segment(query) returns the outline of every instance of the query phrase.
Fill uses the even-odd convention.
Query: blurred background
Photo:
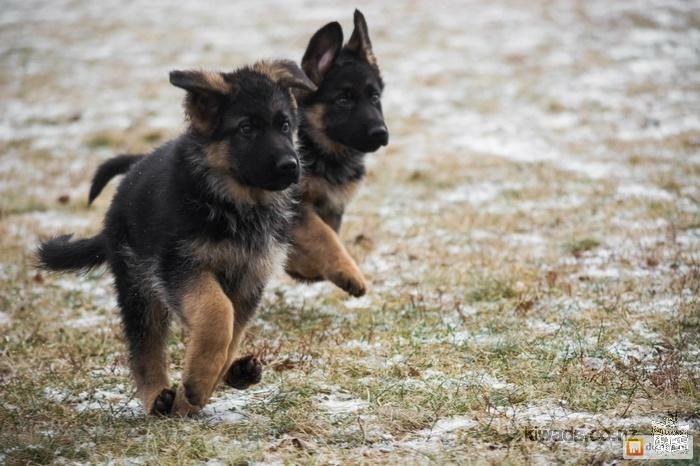
[[[301,0],[272,2],[124,1],[3,1],[0,11],[0,392],[1,453],[14,462],[137,458],[170,462],[274,457],[281,461],[397,461],[405,457],[452,461],[486,457],[493,461],[605,461],[620,457],[619,444],[597,444],[588,449],[562,443],[552,446],[526,440],[533,427],[644,428],[670,413],[698,429],[700,245],[700,7],[697,1],[643,0],[321,2]],[[98,229],[114,185],[87,209],[88,184],[96,165],[117,153],[149,150],[183,130],[182,92],[168,84],[169,70],[187,68],[227,70],[267,56],[300,59],[312,34],[329,21],[340,20],[349,39],[354,7],[362,9],[386,84],[383,105],[391,136],[389,146],[368,157],[369,177],[347,214],[341,235],[372,284],[368,296],[351,300],[328,284],[299,285],[280,275],[272,283],[246,349],[266,354],[269,365],[260,392],[220,394],[202,424],[163,424],[139,418],[130,398],[130,386],[108,274],[63,277],[36,272],[31,254],[39,238],[59,233],[90,234]],[[127,439],[135,422],[163,430]],[[207,447],[168,448],[168,435]]]

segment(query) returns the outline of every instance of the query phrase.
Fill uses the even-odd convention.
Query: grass
[[[579,257],[585,252],[591,251],[600,245],[600,241],[596,239],[592,238],[583,238],[581,239],[573,240],[569,242],[565,245],[565,250],[570,254]]]
[[[384,104],[392,144],[368,159],[368,178],[344,218],[342,238],[372,284],[367,298],[351,299],[327,284],[301,285],[279,273],[271,283],[243,348],[266,360],[262,384],[248,391],[218,389],[208,411],[191,420],[145,417],[135,400],[109,277],[103,270],[80,276],[45,274],[34,269],[33,250],[40,239],[58,233],[92,234],[98,229],[114,188],[110,185],[92,208],[84,205],[90,177],[98,163],[114,153],[144,151],[174,135],[182,118],[178,92],[166,84],[171,66],[216,67],[255,59],[258,48],[228,40],[232,28],[244,32],[253,22],[262,51],[274,45],[281,55],[299,56],[311,33],[324,22],[294,2],[239,15],[234,6],[220,6],[215,19],[202,8],[189,8],[186,22],[176,8],[135,23],[129,6],[105,10],[96,22],[84,11],[79,29],[70,15],[52,15],[56,23],[22,20],[1,25],[0,34],[16,51],[0,58],[5,65],[0,88],[11,104],[0,104],[0,358],[0,463],[11,465],[64,463],[223,464],[279,463],[284,464],[441,464],[606,463],[620,460],[620,443],[588,444],[544,441],[533,436],[537,429],[593,429],[648,432],[655,419],[672,415],[699,427],[700,238],[698,131],[686,117],[697,107],[700,82],[682,68],[693,52],[683,48],[699,17],[671,6],[662,7],[669,20],[660,25],[643,5],[620,10],[612,20],[588,1],[574,9],[565,3],[532,10],[531,5],[506,1],[480,6],[463,15],[426,2],[415,3],[417,21],[405,22],[403,6],[370,7],[365,11],[387,84]],[[177,328],[169,340],[170,370],[175,384],[182,372],[184,337]],[[99,54],[116,36],[117,44],[107,59]],[[352,12],[329,6],[346,23]],[[132,63],[147,56],[153,70]],[[653,124],[637,117],[641,107]],[[47,38],[36,46],[29,37]]]
[[[86,142],[87,146],[94,149],[116,147],[118,147],[120,143],[119,139],[109,134],[97,134],[88,138]]]

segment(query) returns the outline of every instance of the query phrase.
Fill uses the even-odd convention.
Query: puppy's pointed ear
[[[281,86],[287,88],[293,88],[311,92],[316,91],[317,87],[298,66],[297,64],[290,60],[275,60],[269,64],[270,70],[269,74],[272,80]]]
[[[233,92],[233,87],[225,78],[222,73],[196,70],[189,70],[181,71],[177,70],[170,72],[170,83],[187,91],[187,95],[184,102],[185,113],[190,123],[191,129],[204,136],[210,136],[217,124],[219,111],[222,106],[224,96]]]
[[[368,62],[371,65],[376,65],[376,58],[373,53],[367,25],[364,15],[360,11],[356,9],[354,13],[354,30],[346,46],[348,50],[353,51]]]
[[[170,82],[175,86],[186,90],[189,92],[205,92],[218,93],[223,95],[231,92],[232,88],[231,84],[226,81],[224,74],[218,72],[195,70],[176,70],[170,72]]]
[[[311,80],[318,86],[326,73],[330,68],[340,52],[343,41],[343,34],[341,25],[337,22],[332,22],[325,25],[314,34],[310,40],[302,60],[302,69]]]

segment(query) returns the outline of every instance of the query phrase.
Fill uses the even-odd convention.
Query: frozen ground
[[[98,163],[116,152],[146,150],[180,131],[182,93],[166,83],[168,70],[187,67],[228,68],[266,56],[300,57],[311,34],[328,21],[340,20],[349,38],[353,6],[295,0],[276,3],[9,1],[0,11],[0,463],[280,463],[613,462],[622,455],[618,442],[546,442],[533,438],[535,428],[646,432],[658,418],[675,415],[697,432],[699,419],[700,331],[700,48],[700,5],[693,1],[466,1],[361,2],[387,84],[384,106],[391,135],[390,147],[369,158],[369,178],[348,213],[343,237],[371,281],[371,292],[361,300],[347,298],[327,284],[304,286],[276,276],[245,346],[268,361],[261,386],[245,393],[222,389],[200,418],[189,421],[146,419],[134,401],[108,276],[99,272],[80,277],[39,274],[33,267],[32,252],[39,238],[60,232],[91,233],[98,229],[112,190],[86,209],[88,179]],[[172,370],[178,380],[183,346],[178,331],[171,341]]]

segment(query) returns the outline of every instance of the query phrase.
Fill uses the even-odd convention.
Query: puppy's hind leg
[[[174,391],[170,388],[167,371],[167,365],[166,346],[170,323],[170,314],[158,300],[147,298],[128,278],[121,274],[115,278],[124,331],[129,350],[131,369],[136,382],[137,394],[143,405],[144,409],[147,413],[165,415],[171,412],[175,396]]]
[[[189,332],[182,383],[177,392],[174,411],[181,416],[196,414],[207,402],[225,370],[229,356],[229,348],[233,340],[234,314],[233,305],[223,291],[216,277],[210,273],[203,273],[190,284],[182,299],[182,312],[184,322]]]

